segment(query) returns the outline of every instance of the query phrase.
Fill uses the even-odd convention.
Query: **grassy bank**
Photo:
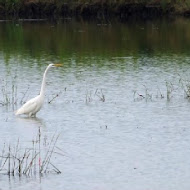
[[[135,16],[144,17],[161,16],[167,14],[173,14],[190,15],[190,0],[0,0],[0,11],[1,17],[8,17],[6,16],[25,18],[39,18],[61,16],[72,16],[74,15],[99,17],[112,16],[118,16],[122,18],[126,18]]]

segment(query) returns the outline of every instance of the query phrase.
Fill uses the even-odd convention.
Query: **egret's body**
[[[33,98],[28,101],[20,108],[15,112],[15,115],[19,115],[24,114],[28,115],[30,117],[35,117],[37,112],[40,111],[41,108],[43,104],[45,95],[45,91],[46,79],[47,71],[52,67],[58,67],[62,65],[60,64],[49,64],[45,71],[43,75],[43,78],[41,87],[40,94],[34,98]]]
[[[40,111],[41,108],[43,104],[44,100],[44,96],[41,96],[40,95],[36,96],[35,98],[33,98],[28,101],[20,108],[15,112],[15,115],[19,115],[24,114],[28,115],[30,117],[35,117],[37,112]]]

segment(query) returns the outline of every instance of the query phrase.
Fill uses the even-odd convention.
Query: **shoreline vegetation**
[[[77,16],[81,16],[85,18],[96,18],[117,17],[121,19],[136,18],[141,18],[146,19],[154,17],[158,17],[174,15],[190,16],[190,0],[0,0],[0,14],[1,19],[10,18],[16,19],[19,18],[34,19],[47,18],[68,17]]]

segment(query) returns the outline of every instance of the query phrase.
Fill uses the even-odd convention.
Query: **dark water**
[[[62,171],[59,175],[50,173],[41,177],[38,175],[9,177],[3,174],[0,175],[0,190],[11,189],[19,190],[23,189],[44,190],[56,189],[75,190],[86,190],[125,189],[144,190],[148,189],[161,190],[173,189],[178,190],[185,190],[190,188],[190,146],[190,122],[189,118],[190,106],[189,100],[190,90],[189,76],[190,70],[190,20],[182,18],[176,18],[171,20],[133,21],[123,23],[116,21],[77,21],[73,19],[60,20],[55,23],[44,20],[34,21],[0,22],[0,99],[1,103],[0,110],[1,117],[0,124],[0,151],[5,146],[15,147],[19,138],[21,150],[27,147],[38,134],[40,128],[42,139],[46,138],[50,140],[55,133],[61,134],[56,144],[64,156],[56,155],[52,156],[52,163]],[[35,96],[39,93],[43,71],[50,62],[60,62],[65,64],[62,68],[52,69],[48,72],[46,95],[46,100],[43,108],[34,119],[14,116],[14,111],[26,100]],[[58,97],[49,103],[58,93]],[[0,159],[0,167],[3,163]]]

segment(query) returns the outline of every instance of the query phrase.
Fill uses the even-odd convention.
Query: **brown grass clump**
[[[7,174],[10,176],[18,175],[20,176],[24,175],[31,176],[39,174],[40,175],[46,173],[54,172],[58,174],[62,173],[61,172],[55,165],[52,160],[54,156],[54,154],[63,155],[61,151],[56,145],[59,135],[53,135],[53,137],[49,140],[46,138],[42,139],[40,129],[39,127],[39,132],[37,136],[32,142],[31,146],[27,147],[23,149],[21,146],[19,139],[18,140],[15,146],[8,145],[4,145],[2,152],[0,156],[0,173]]]

